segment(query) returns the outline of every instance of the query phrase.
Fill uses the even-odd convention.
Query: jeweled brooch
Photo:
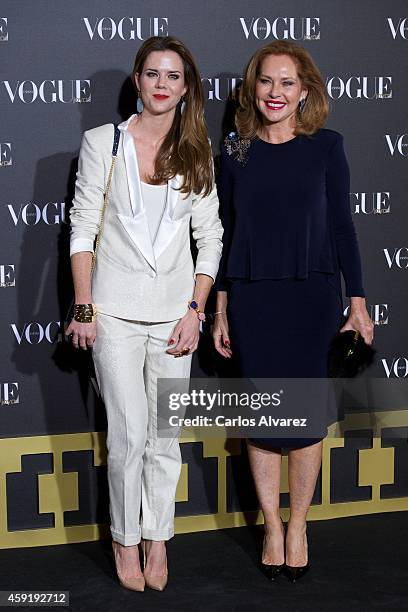
[[[242,165],[245,166],[248,160],[248,153],[251,142],[250,139],[244,139],[240,138],[236,132],[230,132],[224,141],[227,153],[231,156]]]

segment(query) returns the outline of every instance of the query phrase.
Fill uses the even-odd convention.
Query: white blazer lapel
[[[147,220],[144,207],[141,191],[140,178],[136,152],[132,135],[123,129],[123,150],[131,205],[133,216],[118,214],[118,217],[124,228],[145,259],[154,270],[156,269],[156,263]]]
[[[168,182],[167,196],[165,208],[159,227],[153,247],[155,258],[157,260],[171,242],[178,230],[183,220],[181,219],[174,220],[173,218],[174,210],[180,195],[178,188],[181,183],[181,177],[177,175]]]

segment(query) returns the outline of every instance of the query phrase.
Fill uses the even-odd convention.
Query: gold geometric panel
[[[64,526],[63,511],[78,509],[78,474],[74,472],[64,473],[62,469],[62,456],[64,452],[93,450],[93,463],[94,467],[106,464],[106,432],[87,432],[83,433],[51,435],[0,439],[0,548],[29,547],[97,540],[106,537],[111,533],[107,524],[94,524],[71,526]],[[38,474],[39,497],[38,502],[39,513],[50,512],[54,513],[54,527],[33,529],[26,529],[19,531],[9,531],[7,525],[7,498],[6,477],[8,473],[22,472],[22,455],[52,454],[53,458],[54,474]]]
[[[380,486],[384,484],[394,484],[394,448],[390,447],[384,448],[381,445],[381,439],[377,438],[373,438],[373,447],[370,449],[359,449],[359,456],[358,486],[372,486],[372,499],[380,499]]]
[[[176,494],[176,502],[185,502],[189,500],[188,491],[188,464],[182,464],[181,468],[181,472],[177,487]]]
[[[63,518],[63,511],[75,511],[79,509],[78,486],[78,473],[74,472],[68,473],[40,474],[38,476],[39,500],[39,513],[55,513],[56,517]]]
[[[281,481],[280,492],[283,493],[289,493],[288,467],[288,456],[283,454],[282,458],[281,471]]]
[[[83,451],[93,451],[93,466],[106,465],[106,432],[87,432],[81,433],[0,439],[0,548],[34,546],[91,541],[110,537],[109,524],[92,524],[72,526],[64,526],[64,512],[78,510],[79,496],[78,472],[62,472],[62,460],[64,452]],[[386,413],[350,414],[342,422],[331,429],[331,436],[324,439],[321,476],[321,503],[311,506],[308,515],[308,520],[318,520],[375,513],[408,510],[408,497],[380,499],[380,486],[394,483],[394,449],[390,447],[381,448],[381,435],[384,428],[407,427],[408,411],[402,410]],[[215,514],[175,517],[175,533],[186,533],[263,523],[261,512],[227,512],[227,461],[229,456],[240,454],[242,441],[219,438],[204,439],[191,431],[191,436],[182,438],[181,443],[202,443],[204,458],[213,457],[217,458],[217,480],[218,506]],[[55,521],[54,527],[9,531],[7,517],[7,494],[6,479],[8,474],[21,472],[23,455],[52,454],[53,474],[38,474],[38,513],[53,513]],[[370,429],[373,437],[373,448],[359,450],[358,486],[372,486],[372,499],[355,501],[330,503],[331,450],[343,448],[347,431]],[[189,495],[188,485],[189,465],[183,464],[177,491],[177,501],[188,501]],[[281,483],[281,492],[288,492],[288,478],[287,471],[288,459],[285,454],[282,458]],[[285,521],[289,516],[289,508],[282,508],[281,515]]]

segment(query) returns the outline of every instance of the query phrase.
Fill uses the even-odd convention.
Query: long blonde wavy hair
[[[149,180],[154,184],[160,184],[172,178],[177,174],[181,175],[183,180],[180,189],[181,193],[209,194],[213,185],[213,168],[211,147],[209,142],[204,115],[204,98],[200,74],[191,53],[181,41],[174,37],[161,37],[155,36],[146,40],[139,49],[136,56],[133,71],[133,83],[135,73],[141,74],[147,58],[151,52],[168,50],[176,52],[181,58],[184,68],[184,77],[187,90],[183,97],[185,101],[185,111],[181,113],[181,102],[177,107],[172,125],[157,153],[154,174]]]

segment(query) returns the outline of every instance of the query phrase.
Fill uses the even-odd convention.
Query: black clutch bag
[[[372,362],[376,351],[370,345],[366,344],[359,331],[349,330],[336,334],[332,341],[329,352],[329,377],[334,378],[352,378],[356,376],[369,366]]]

